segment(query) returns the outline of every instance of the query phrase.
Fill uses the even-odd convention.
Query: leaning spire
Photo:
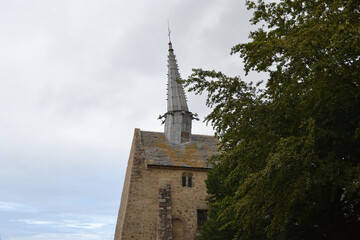
[[[197,119],[195,115],[189,112],[186,98],[182,84],[177,82],[180,78],[178,67],[171,40],[170,35],[170,28],[169,31],[169,37],[168,72],[167,95],[167,112],[163,115],[158,118],[165,118],[164,122],[165,124],[165,135],[168,141],[178,144],[183,143],[189,142],[191,138],[191,127],[192,119]]]

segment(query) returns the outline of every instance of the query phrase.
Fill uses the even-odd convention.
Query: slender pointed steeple
[[[168,141],[178,144],[183,143],[189,142],[191,138],[191,131],[192,119],[197,119],[188,109],[186,97],[184,91],[182,84],[179,83],[175,80],[180,79],[180,76],[176,59],[170,38],[170,29],[169,32],[169,44],[168,67],[168,72],[167,95],[167,111],[168,112],[158,118],[165,118],[165,135]]]
[[[180,83],[179,84],[176,80],[181,78],[178,69],[178,67],[172,46],[172,42],[169,42],[168,68],[168,74],[167,95],[167,111],[172,111],[177,110],[184,111],[188,111],[188,108],[186,98],[183,87]]]

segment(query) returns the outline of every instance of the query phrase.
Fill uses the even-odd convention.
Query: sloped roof
[[[212,168],[206,162],[210,157],[212,155],[217,153],[217,140],[214,136],[198,135],[191,135],[191,140],[189,143],[181,144],[175,144],[168,141],[165,136],[164,133],[156,132],[141,131],[141,139],[145,155],[145,158],[148,165],[158,166],[181,167],[204,168]]]

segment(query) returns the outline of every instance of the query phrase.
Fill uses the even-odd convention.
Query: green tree
[[[239,53],[245,64],[246,73],[252,70],[270,73],[265,88],[259,88],[259,84],[246,83],[238,77],[229,77],[219,72],[194,69],[192,75],[184,82],[188,89],[198,94],[208,92],[207,105],[212,111],[205,120],[212,125],[220,141],[220,154],[212,158],[213,169],[209,173],[207,183],[210,207],[207,223],[203,226],[200,239],[360,239],[360,32],[360,2],[356,0],[283,0],[272,2],[260,0],[245,2],[254,13],[251,23],[263,25],[250,34],[250,42],[232,47],[232,54]]]

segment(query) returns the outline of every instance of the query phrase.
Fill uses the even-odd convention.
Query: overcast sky
[[[192,68],[217,69],[231,75],[239,75],[243,78],[242,61],[238,55],[230,56],[230,50],[233,45],[246,41],[251,27],[249,20],[252,14],[247,11],[243,1],[234,0],[12,0],[0,0],[0,219],[0,240],[109,240],[113,239],[124,177],[134,128],[152,131],[163,131],[163,127],[157,116],[166,112],[167,51],[168,47],[167,20],[170,21],[172,41],[182,77],[190,76]],[[190,111],[198,113],[202,120],[209,111],[205,106],[205,98],[187,93]],[[193,133],[213,134],[212,129],[201,121],[193,123]]]

